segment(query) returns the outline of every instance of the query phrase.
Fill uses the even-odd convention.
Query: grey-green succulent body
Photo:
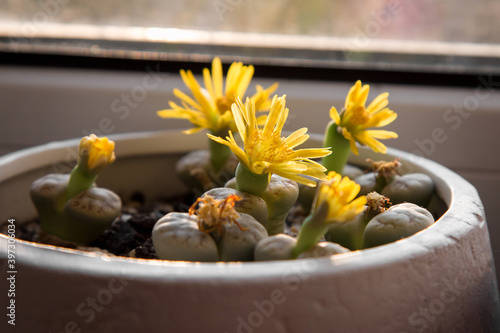
[[[33,182],[30,191],[31,198],[38,212],[42,231],[58,237],[64,240],[81,244],[87,244],[94,240],[107,229],[120,213],[121,207],[121,200],[115,193],[106,189],[95,187],[90,187],[70,196],[68,193],[68,184],[70,179],[70,175],[55,174],[49,174]]]

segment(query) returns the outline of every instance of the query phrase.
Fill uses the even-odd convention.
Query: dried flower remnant
[[[211,196],[207,195],[197,199],[194,204],[190,207],[189,212],[190,215],[196,215],[198,218],[198,225],[200,231],[207,233],[217,230],[222,233],[224,225],[230,224],[234,224],[238,226],[240,230],[245,231],[244,227],[240,226],[237,220],[240,215],[234,208],[236,202],[242,199],[239,195],[232,194],[223,199],[218,200]]]
[[[374,161],[370,159],[365,160],[371,164],[371,170],[376,173],[379,174],[377,175],[383,177],[388,181],[390,181],[394,176],[399,175],[398,169],[400,168],[401,164],[399,160],[400,159],[396,159],[391,162],[383,161]]]

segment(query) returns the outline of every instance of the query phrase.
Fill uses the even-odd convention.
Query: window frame
[[[233,61],[241,61],[256,66],[255,76],[265,78],[334,81],[345,81],[352,82],[359,79],[365,82],[460,87],[477,87],[479,77],[488,76],[492,82],[500,82],[500,45],[429,42],[406,42],[371,40],[358,41],[345,38],[200,31],[175,29],[124,27],[93,27],[89,26],[64,29],[57,25],[27,38],[7,35],[8,30],[0,32],[0,64],[139,71],[151,66],[163,72],[176,73],[181,69],[190,69],[197,73],[210,64],[214,56],[219,56],[226,67]],[[59,37],[49,37],[56,35],[53,31],[59,31]]]

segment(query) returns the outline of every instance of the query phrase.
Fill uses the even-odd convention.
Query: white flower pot
[[[389,156],[402,157],[405,170],[425,172],[435,180],[438,194],[450,208],[432,227],[406,239],[388,245],[326,258],[276,262],[234,263],[193,263],[115,258],[21,241],[15,242],[15,296],[5,300],[10,284],[5,284],[2,308],[6,309],[11,299],[15,299],[16,329],[7,323],[9,317],[3,316],[1,325],[19,332],[317,332],[493,332],[500,330],[499,300],[490,242],[482,205],[475,189],[461,177],[436,163],[397,150],[389,150]],[[144,191],[148,198],[173,195],[185,189],[173,176],[174,161],[187,151],[207,146],[204,135],[188,136],[175,132],[163,132],[115,135],[117,161],[99,177],[98,183],[126,197],[136,190]],[[16,225],[36,215],[29,198],[28,187],[34,179],[55,170],[69,171],[79,140],[70,140],[27,149],[0,158],[0,222],[16,219]],[[8,276],[7,255],[8,237],[0,235],[1,270]],[[368,150],[361,150],[362,157],[354,157],[351,162],[364,163],[365,158],[380,159]],[[316,136],[309,145],[320,145]]]

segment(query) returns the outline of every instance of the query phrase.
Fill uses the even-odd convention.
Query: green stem
[[[343,169],[346,164],[351,151],[350,147],[350,143],[338,130],[337,124],[332,120],[328,125],[325,134],[324,143],[324,147],[332,147],[332,153],[322,159],[323,166],[327,168],[327,171],[334,171],[341,174]]]
[[[365,227],[369,222],[370,220],[382,212],[382,211],[366,209],[364,213],[362,213],[363,217],[363,223]]]
[[[385,186],[387,186],[389,182],[386,178],[385,176],[384,176],[380,173],[378,173],[376,177],[376,180],[374,192],[381,193]]]
[[[77,165],[72,171],[69,179],[66,193],[67,195],[67,200],[75,196],[81,192],[88,189],[92,187],[98,175],[93,175],[85,172]]]
[[[236,178],[237,190],[256,195],[260,197],[265,191],[269,184],[270,178],[268,173],[259,175],[252,172],[246,166],[241,163],[239,163],[236,169]]]
[[[304,220],[298,236],[296,245],[293,249],[293,259],[297,258],[300,254],[314,246],[329,229],[329,225],[325,223],[322,218],[318,218],[315,214],[311,214]]]
[[[229,147],[221,144],[213,140],[209,139],[210,162],[212,166],[216,172],[220,171],[225,163],[231,155],[232,153]],[[215,136],[225,137],[227,135],[227,131],[223,131],[216,133],[211,133]]]

